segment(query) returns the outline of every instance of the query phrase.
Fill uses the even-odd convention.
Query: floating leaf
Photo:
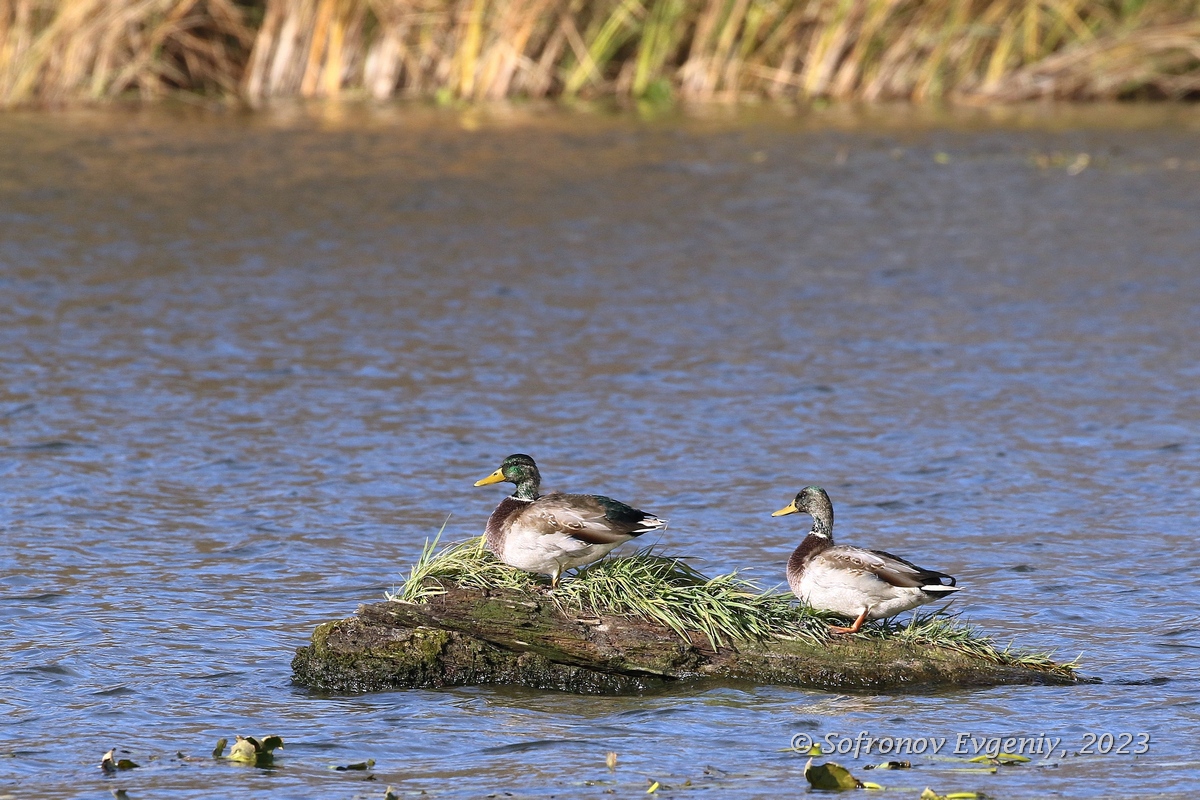
[[[113,772],[137,768],[137,764],[128,759],[117,759],[115,747],[103,755],[101,763],[101,768],[106,772]]]
[[[284,745],[282,738],[277,735],[271,735],[264,738],[259,747],[260,752],[270,752],[276,749],[283,749]]]
[[[860,788],[868,790],[882,790],[885,788],[879,784],[867,781],[860,782]]]
[[[235,761],[253,764],[260,767],[270,766],[273,762],[273,750],[283,748],[283,741],[281,737],[274,735],[266,737],[261,743],[253,737],[245,737],[237,735],[236,740],[230,750],[228,758]]]
[[[939,795],[934,792],[927,786],[920,796],[919,800],[975,800],[981,796],[974,792],[955,792],[944,795]]]
[[[221,758],[227,743],[227,739],[223,737],[218,740],[218,741],[212,752],[212,758]]]
[[[1027,763],[1032,760],[1024,755],[1000,752],[996,756],[986,755],[981,755],[968,760],[972,763],[985,763],[1005,765],[1011,765],[1021,763]]]
[[[911,762],[907,761],[890,761],[875,765],[868,765],[863,768],[868,770],[873,769],[893,770],[906,769],[911,769]]]
[[[341,765],[333,767],[336,771],[364,771],[373,768],[375,764],[374,759],[369,759],[363,762],[359,762],[346,765]]]
[[[833,762],[828,762],[822,765],[813,765],[811,757],[806,764],[804,771],[804,775],[812,787],[818,789],[834,789],[839,790],[861,788],[863,784],[852,775],[848,770]]]
[[[657,792],[660,787],[660,783],[657,781],[653,781],[650,785],[646,793],[651,794]]]
[[[606,765],[609,770],[615,770],[617,763],[617,752],[609,751],[606,756]]]
[[[230,751],[228,758],[235,761],[250,763],[256,763],[258,759],[258,742],[252,737],[243,737],[238,735]]]

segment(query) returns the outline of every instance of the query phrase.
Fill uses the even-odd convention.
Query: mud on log
[[[632,693],[683,680],[712,679],[786,685],[830,691],[918,690],[1022,684],[1068,684],[1082,681],[1068,671],[1003,664],[948,648],[893,639],[846,637],[820,643],[802,638],[744,642],[714,649],[705,637],[694,634],[689,641],[652,622],[624,616],[582,617],[563,613],[549,597],[508,590],[451,588],[421,604],[389,602],[360,606],[356,616],[318,626],[310,646],[300,648],[292,664],[295,683],[317,690],[354,692],[461,685],[503,684],[586,693]]]

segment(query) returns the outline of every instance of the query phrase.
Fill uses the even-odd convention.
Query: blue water
[[[661,793],[768,798],[807,790],[793,738],[1014,736],[1062,739],[1054,755],[989,773],[959,761],[913,754],[911,772],[866,770],[895,756],[847,752],[831,758],[898,796],[973,790],[995,797],[1189,797],[1200,778],[1196,669],[1200,560],[1193,545],[1200,484],[1200,115],[1188,108],[961,112],[706,113],[655,120],[532,111],[438,112],[401,108],[294,110],[243,116],[160,111],[9,114],[0,118],[0,526],[3,531],[0,786],[8,797],[263,797],[382,798],[389,784],[400,797],[640,796],[657,780]],[[1075,657],[1102,684],[855,697],[755,685],[686,686],[638,697],[586,697],[494,687],[322,697],[291,685],[289,659],[316,625],[383,598],[447,517],[446,539],[476,536],[504,489],[470,485],[518,450],[536,456],[548,488],[605,493],[672,520],[660,543],[713,573],[739,567],[766,586],[777,585],[804,521],[768,516],[808,483],[824,485],[836,506],[838,540],[893,551],[960,579],[956,610],[1001,641]],[[275,733],[287,742],[271,771],[211,759],[217,738]],[[1151,736],[1143,755],[1078,752],[1102,733]],[[104,776],[100,755],[115,746],[140,768]],[[367,772],[330,769],[372,758]]]

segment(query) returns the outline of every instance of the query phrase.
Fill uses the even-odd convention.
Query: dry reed
[[[1200,0],[57,0],[0,0],[0,101],[7,104],[118,96],[132,91],[149,97],[176,89],[240,95],[253,104],[275,97],[406,96],[484,100],[514,97],[618,97],[634,99],[731,100],[749,97],[924,101],[945,98],[1009,101],[1035,98],[1110,99],[1138,96],[1176,98],[1200,96]]]
[[[33,102],[54,103],[71,100],[111,98],[134,93],[146,98],[175,90],[226,94],[234,91],[254,33],[245,21],[246,9],[229,0],[0,0],[0,106]]]

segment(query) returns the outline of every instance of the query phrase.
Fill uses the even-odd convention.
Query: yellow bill
[[[505,480],[503,473],[501,469],[498,469],[488,476],[474,483],[476,487],[498,483]]]
[[[772,513],[773,518],[774,517],[782,516],[798,512],[799,510],[796,505],[795,500],[794,500],[783,508]]]

